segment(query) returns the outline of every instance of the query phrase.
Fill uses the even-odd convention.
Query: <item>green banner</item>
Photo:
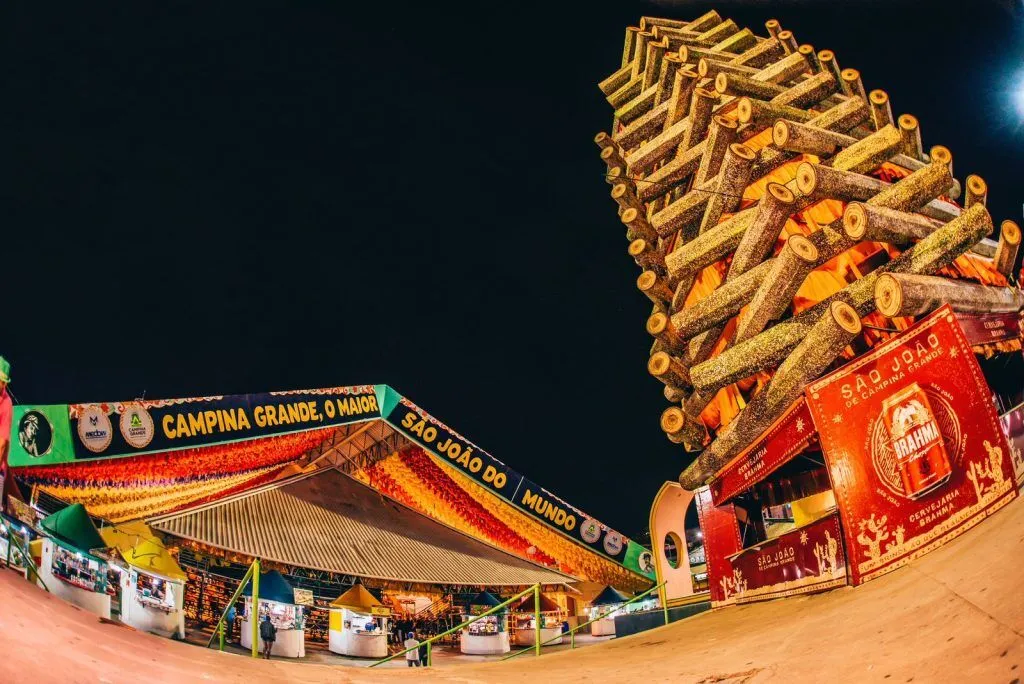
[[[45,465],[65,462],[73,460],[74,449],[71,435],[68,405],[53,405],[31,406],[15,405],[13,415],[10,439],[9,465],[13,467],[32,465]]]

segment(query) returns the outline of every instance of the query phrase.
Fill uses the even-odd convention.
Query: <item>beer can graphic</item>
[[[882,406],[883,421],[886,427],[906,496],[911,499],[917,499],[936,489],[950,478],[952,471],[944,441],[927,396],[917,383],[913,383],[884,400]]]

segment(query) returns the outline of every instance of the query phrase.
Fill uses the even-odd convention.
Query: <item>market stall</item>
[[[241,621],[241,646],[248,649],[252,647],[253,618],[261,622],[268,613],[277,630],[276,638],[270,654],[284,657],[299,658],[305,656],[304,607],[295,603],[295,593],[292,587],[277,570],[261,573],[259,580],[259,592],[258,611],[253,610],[253,586],[251,580],[244,589],[245,609]],[[258,638],[258,648],[262,653],[263,639]]]
[[[361,584],[356,584],[330,604],[329,637],[329,650],[337,654],[360,657],[381,658],[386,656],[390,617],[390,610],[379,601]]]
[[[107,574],[107,562],[90,551],[105,547],[105,543],[82,504],[74,504],[43,519],[40,524],[47,536],[31,544],[33,554],[39,553],[38,564],[40,578],[50,593],[103,618],[111,619],[111,598],[108,593]]]
[[[533,646],[536,642],[536,626],[537,616],[534,595],[528,594],[511,607],[512,636],[516,645],[526,647]],[[549,597],[542,593],[539,597],[540,637],[541,646],[557,645],[562,643],[562,611],[559,605]]]
[[[606,586],[590,603],[589,619],[594,620],[591,624],[591,635],[596,636],[615,636],[615,617],[624,613],[624,604],[629,601],[630,597],[610,586]],[[597,620],[598,616],[605,616]]]
[[[173,638],[184,638],[185,633],[183,601],[186,575],[153,531],[142,521],[101,528],[100,533],[106,545],[113,550],[115,560],[111,563],[118,580],[120,617],[121,621],[139,630]]]
[[[462,654],[489,655],[506,653],[510,651],[510,643],[507,628],[507,612],[503,609],[495,613],[481,618],[462,630],[460,647]],[[471,600],[469,606],[469,615],[474,616],[480,615],[501,604],[500,600],[488,592],[482,591]]]

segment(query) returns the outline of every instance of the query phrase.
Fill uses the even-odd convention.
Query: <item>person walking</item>
[[[419,642],[415,637],[415,633],[409,631],[403,645],[405,649],[411,649],[406,653],[407,667],[420,667]]]
[[[422,642],[418,650],[420,663],[422,667],[428,667],[428,645]],[[420,634],[421,637],[428,636],[424,634]]]
[[[263,655],[266,659],[270,659],[272,648],[276,639],[277,628],[272,622],[269,613],[265,617],[264,621],[260,625],[260,637],[264,643]]]

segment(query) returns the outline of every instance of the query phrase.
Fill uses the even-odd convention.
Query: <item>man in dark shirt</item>
[[[269,613],[265,617],[264,621],[260,625],[260,637],[264,643],[263,655],[266,659],[270,659],[271,655],[271,650],[276,639],[277,628],[272,622]]]

